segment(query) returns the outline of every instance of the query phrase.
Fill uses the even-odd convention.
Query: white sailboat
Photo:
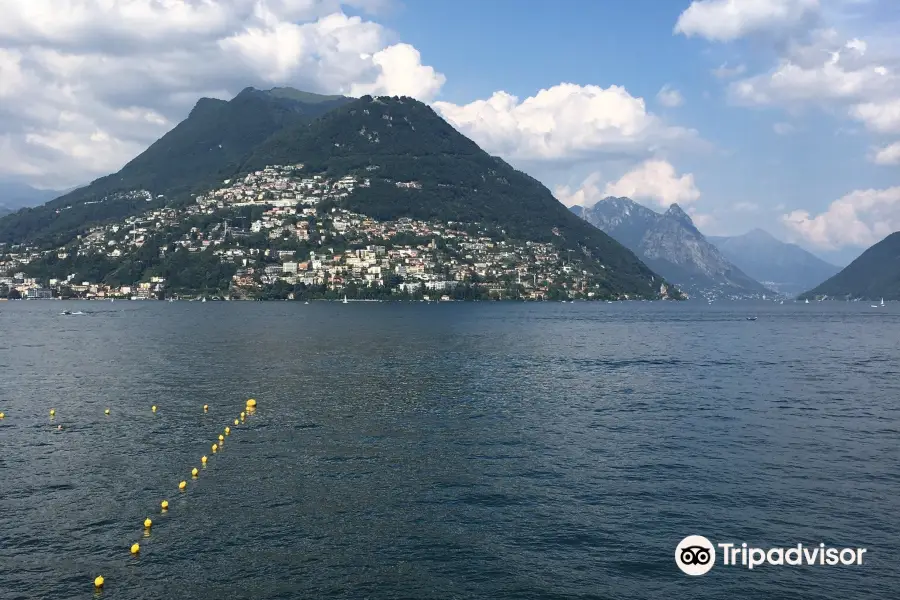
[[[808,297],[805,301],[805,304],[809,304],[809,300]]]
[[[876,305],[874,304],[870,306],[873,308],[885,307],[884,302],[884,301],[882,297],[880,305]]]
[[[342,303],[347,304],[348,302],[347,297],[345,294],[342,302]]]

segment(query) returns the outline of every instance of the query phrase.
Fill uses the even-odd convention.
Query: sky
[[[228,99],[249,85],[263,89],[284,85],[319,93],[409,95],[421,100],[482,147],[542,181],[563,204],[589,206],[606,196],[627,196],[660,211],[677,201],[706,235],[734,235],[759,227],[842,265],[900,226],[900,37],[900,3],[893,0],[325,0],[0,0],[0,180],[21,181],[40,188],[67,188],[115,171],[184,118],[200,96]]]

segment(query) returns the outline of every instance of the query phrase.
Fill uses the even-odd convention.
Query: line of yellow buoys
[[[247,415],[252,414],[257,405],[256,399],[250,399],[246,401],[245,410],[240,413],[240,418],[233,421],[236,427],[240,422],[244,422]],[[224,430],[224,435],[220,434],[218,437],[218,443],[212,444],[212,452],[215,453],[223,446],[224,440],[224,436],[230,435],[231,431],[230,427],[226,426]],[[94,586],[96,590],[103,590],[105,583],[104,576],[100,575],[94,579]],[[144,520],[144,537],[149,537],[153,522],[149,517]],[[130,553],[134,556],[140,555],[140,544],[136,542],[130,546]],[[162,514],[169,510],[169,504],[168,500],[162,500],[160,504]],[[187,482],[183,479],[178,485],[179,491],[185,491],[187,487]],[[199,475],[199,471],[195,466],[191,471],[192,478],[196,479]],[[204,467],[208,464],[208,456],[201,456],[201,462]],[[208,405],[204,404],[203,409],[204,412],[208,412]],[[157,405],[152,406],[152,412],[157,412]],[[52,418],[55,414],[55,410],[51,409],[50,413]],[[109,415],[109,408],[104,412]],[[3,413],[0,413],[0,418],[3,418]]]

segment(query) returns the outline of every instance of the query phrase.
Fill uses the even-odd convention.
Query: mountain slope
[[[836,274],[840,268],[825,261],[796,245],[780,241],[767,232],[760,229],[755,229],[745,234],[731,237],[708,237],[707,239],[719,248],[725,257],[750,276],[778,292],[790,295],[796,295],[826,280]]]
[[[811,298],[825,296],[840,298],[874,300],[882,298],[886,300],[900,300],[900,232],[895,232],[868,249],[860,256],[837,274],[813,289],[801,295],[801,298]]]
[[[602,268],[609,293],[656,296],[663,281],[620,244],[567,211],[542,184],[497,158],[490,156],[438,116],[431,108],[411,98],[365,97],[331,111],[307,127],[288,127],[260,146],[240,170],[253,170],[269,164],[304,163],[306,170],[339,176],[357,172],[371,179],[370,187],[359,189],[342,201],[343,207],[384,220],[406,217],[447,221],[479,222],[503,227],[512,238],[542,242],[554,242]]]
[[[675,203],[663,215],[626,198],[605,198],[590,208],[572,207],[572,211],[622,243],[636,253],[648,266],[692,295],[724,295],[748,297],[770,293],[763,285],[749,277],[725,258],[720,251],[699,232],[688,215]]]
[[[283,88],[267,91],[247,88],[230,101],[201,98],[187,118],[116,173],[99,179],[40,207],[21,211],[0,220],[0,242],[40,241],[61,244],[91,225],[143,211],[161,194],[169,201],[231,174],[254,148],[282,128],[294,125],[304,126],[317,117],[351,99],[338,96],[320,96]],[[144,189],[150,194],[134,194]]]

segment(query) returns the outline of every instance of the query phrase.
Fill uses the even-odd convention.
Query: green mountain
[[[900,232],[895,232],[868,249],[860,256],[837,274],[813,289],[801,295],[801,299],[827,296],[833,298],[875,300],[883,298],[887,300],[900,300]]]
[[[453,128],[426,105],[411,98],[365,97],[334,109],[308,126],[298,125],[284,129],[259,146],[240,171],[256,170],[267,165],[303,163],[307,170],[337,176],[357,172],[370,178],[371,186],[359,189],[341,202],[342,207],[383,220],[405,217],[426,220],[477,222],[503,227],[511,237],[540,242],[555,242],[577,256],[585,256],[606,272],[610,292],[645,296],[657,296],[662,281],[631,252],[610,237],[570,212],[538,181],[490,155]]]
[[[262,92],[249,87],[229,102],[202,98],[187,118],[119,171],[34,209],[24,210],[0,219],[0,242],[27,243],[55,249],[64,246],[94,225],[117,222],[160,206],[183,207],[193,204],[192,195],[222,186],[222,181],[275,165],[303,165],[303,173],[319,173],[332,180],[352,175],[366,181],[351,193],[336,196],[328,201],[342,208],[383,221],[410,218],[425,221],[472,223],[499,230],[509,240],[550,243],[563,250],[564,258],[572,264],[559,266],[566,274],[577,267],[595,282],[601,297],[631,296],[660,297],[665,282],[625,247],[564,208],[541,183],[487,153],[444,121],[429,107],[411,98],[319,96],[282,87]],[[664,295],[679,297],[679,292],[670,287]],[[138,266],[147,260],[128,258]],[[131,279],[141,274],[128,272]]]
[[[21,210],[0,220],[0,242],[17,243],[27,241],[60,246],[92,225],[139,213],[153,206],[171,202],[232,174],[253,150],[274,133],[286,127],[303,126],[328,111],[352,99],[339,96],[321,96],[284,88],[265,91],[247,88],[230,101],[205,98],[200,99],[187,118],[116,173],[99,179],[39,207]],[[135,193],[145,189],[149,194]]]

